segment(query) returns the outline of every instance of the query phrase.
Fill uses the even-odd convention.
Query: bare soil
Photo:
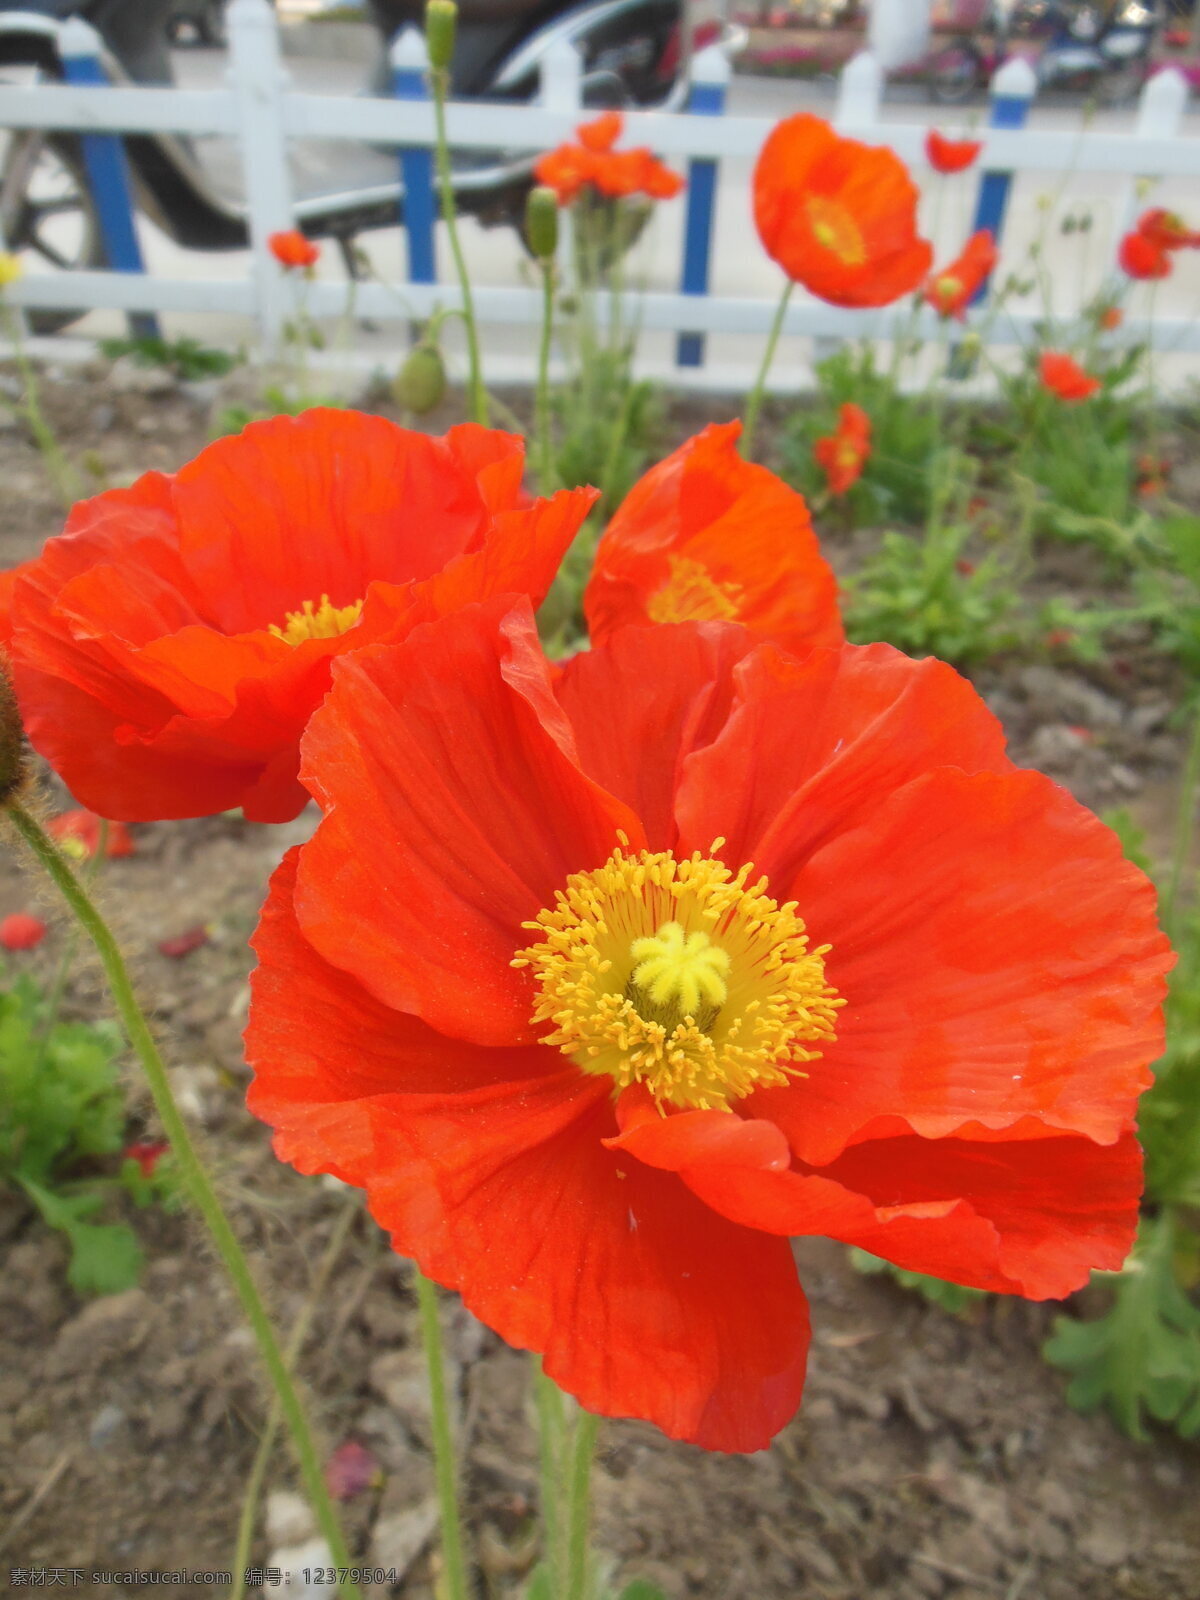
[[[604,1425],[597,1478],[597,1543],[620,1582],[642,1575],[669,1596],[725,1600],[1200,1600],[1200,1450],[1163,1433],[1140,1445],[1066,1407],[1061,1379],[1037,1352],[1059,1307],[992,1299],[958,1319],[851,1267],[842,1248],[812,1240],[797,1250],[816,1328],[806,1403],[769,1452],[742,1459],[707,1455],[630,1422]],[[361,1443],[374,1471],[344,1504],[355,1556],[398,1575],[375,1592],[432,1600],[437,1579],[428,1426],[409,1272],[362,1213],[356,1214],[323,1288],[313,1291],[331,1234],[356,1196],[328,1180],[302,1178],[273,1160],[267,1131],[245,1112],[241,1048],[251,932],[269,869],[314,823],[310,814],[277,829],[225,817],[134,828],[137,854],[107,866],[103,891],[169,1052],[178,1090],[285,1328],[309,1306],[312,1321],[299,1363],[327,1448]],[[221,1273],[189,1218],[131,1212],[149,1261],[139,1289],[87,1303],[66,1288],[61,1244],[15,1196],[0,1196],[0,1570],[15,1593],[27,1568],[79,1569],[91,1595],[157,1593],[158,1585],[90,1574],[228,1568],[245,1484],[266,1411],[252,1346]],[[1121,803],[1165,836],[1179,754],[1171,674],[1133,640],[1127,659],[1095,671],[1031,661],[991,665],[978,681],[1010,730],[1017,759],[1046,769],[1098,809]],[[447,1312],[475,1544],[488,1600],[514,1595],[535,1554],[529,1535],[538,1492],[526,1363],[456,1307]],[[149,467],[174,468],[206,442],[211,395],[119,389],[104,376],[71,374],[47,385],[47,406],[69,450],[118,483]],[[0,431],[0,567],[33,554],[62,521],[35,452],[19,430]],[[293,1567],[289,1595],[305,1593],[299,1569],[322,1564],[283,1446],[273,1456],[251,1559]],[[94,1018],[105,1006],[96,970],[81,962],[68,992],[68,1013]],[[10,854],[0,861],[0,916],[40,902]],[[61,954],[66,930],[47,900],[52,933],[41,949],[13,960],[48,977]],[[202,923],[209,940],[182,959],[161,954],[158,944]],[[131,1137],[155,1132],[143,1090],[130,1081]],[[729,407],[680,408],[678,436]],[[1087,562],[1067,564],[1054,581],[1086,594]],[[194,1578],[173,1593],[223,1592]],[[50,804],[67,803],[47,779]]]

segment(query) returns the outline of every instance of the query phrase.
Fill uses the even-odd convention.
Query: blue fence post
[[[1017,57],[1006,61],[995,74],[990,85],[991,108],[988,126],[997,129],[1020,129],[1025,125],[1037,85],[1035,72],[1027,60]],[[986,229],[990,231],[996,244],[1000,243],[1012,181],[1012,171],[985,171],[981,177],[972,232]],[[980,302],[988,294],[989,282],[984,282],[973,298],[972,304]]]
[[[718,166],[714,159],[694,158],[689,162],[683,259],[680,286],[683,295],[708,295],[709,287]],[[690,114],[716,116],[723,114],[732,69],[724,52],[718,45],[710,45],[698,53],[694,61],[688,110]],[[682,367],[703,366],[705,342],[703,333],[682,332],[677,336],[676,365]]]
[[[122,140],[115,134],[84,134],[80,137],[85,166],[107,260],[110,267],[119,272],[144,273],[145,267],[134,223],[135,207],[131,182]],[[101,87],[109,83],[101,59],[102,42],[97,32],[79,17],[73,17],[63,24],[58,38],[67,83]],[[161,334],[155,314],[130,312],[126,318],[133,337],[157,337]]]
[[[435,226],[437,215],[434,181],[434,159],[432,149],[426,146],[401,147],[399,157],[404,194],[403,220],[407,242],[409,282],[431,284],[436,282]],[[423,32],[411,25],[403,30],[393,43],[390,53],[394,97],[410,101],[426,101],[430,99],[428,80],[429,63]]]

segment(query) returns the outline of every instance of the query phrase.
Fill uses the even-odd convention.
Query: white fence
[[[132,312],[214,312],[252,317],[269,344],[289,312],[293,290],[266,248],[267,235],[293,223],[288,141],[315,138],[409,147],[433,143],[433,114],[429,102],[296,92],[281,63],[276,18],[266,0],[233,0],[229,13],[231,55],[226,87],[211,90],[97,86],[0,87],[0,128],[76,129],[88,133],[219,134],[239,140],[251,240],[251,271],[241,280],[105,271],[27,275],[7,292],[24,308],[109,308]],[[1065,171],[1111,177],[1108,197],[1119,226],[1133,216],[1139,177],[1200,180],[1200,139],[1180,134],[1189,89],[1181,75],[1169,69],[1147,81],[1132,132],[1015,128],[1034,93],[1033,73],[1024,61],[1002,67],[992,88],[992,116],[1011,125],[984,128],[980,174]],[[460,103],[448,109],[449,141],[457,148],[535,152],[569,138],[579,115],[579,60],[568,46],[545,65],[540,105],[530,107]],[[755,156],[772,124],[771,118],[634,111],[626,119],[628,142],[648,145],[669,159],[711,163]],[[652,291],[640,295],[638,317],[642,329],[746,336],[746,365],[753,362],[775,312],[772,298]],[[889,145],[914,167],[921,166],[925,127],[881,120],[882,76],[872,57],[862,54],[843,71],[833,120],[842,132],[872,143]],[[913,326],[907,306],[878,312],[843,311],[799,295],[789,308],[784,332],[826,339],[853,336],[887,337],[894,330],[934,339],[940,329],[929,311]],[[356,288],[356,313],[377,322],[401,322],[458,303],[453,283],[406,283],[393,287],[367,281]],[[532,325],[541,317],[537,288],[481,285],[476,288],[476,307],[483,324]],[[1013,311],[992,320],[981,307],[972,314],[992,342],[1024,342],[1034,338],[1039,313]],[[1156,318],[1152,340],[1163,348],[1200,352],[1200,328],[1187,316]],[[307,309],[314,317],[338,318],[346,308],[345,286],[320,280],[308,286]],[[729,81],[729,64],[714,46],[695,61],[696,79],[717,92]],[[95,54],[95,35],[74,20],[59,29],[64,54]],[[412,32],[397,44],[398,63],[414,68],[424,44]],[[1137,340],[1146,330],[1131,318],[1116,338]]]

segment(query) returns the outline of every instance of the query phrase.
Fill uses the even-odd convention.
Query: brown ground
[[[770,1451],[748,1459],[707,1456],[632,1423],[605,1425],[597,1487],[598,1543],[621,1579],[649,1577],[673,1600],[926,1600],[1200,1600],[1200,1451],[1164,1435],[1135,1446],[1101,1420],[1075,1416],[1037,1351],[1056,1309],[998,1299],[960,1321],[879,1280],[859,1277],[838,1247],[808,1241],[798,1253],[817,1328],[805,1408]],[[85,1304],[65,1287],[61,1245],[16,1198],[0,1198],[0,1568],[200,1569],[226,1567],[264,1408],[252,1349],[221,1274],[192,1223],[153,1212],[132,1215],[150,1260],[140,1289]],[[354,1195],[276,1164],[265,1131],[244,1112],[240,1045],[250,933],[269,869],[312,820],[271,829],[222,818],[135,828],[138,854],[107,869],[105,895],[165,1040],[185,1109],[203,1135],[227,1199],[285,1326],[309,1303],[328,1237]],[[431,1479],[413,1301],[406,1268],[359,1215],[316,1302],[301,1365],[328,1446],[360,1441],[380,1471],[345,1507],[356,1556],[402,1572],[399,1596],[433,1600]],[[1169,681],[1134,650],[1132,670],[1095,672],[1044,664],[990,668],[979,680],[1012,732],[1017,758],[1046,767],[1094,806],[1125,803],[1164,833],[1178,754]],[[525,1363],[456,1309],[450,1335],[466,1436],[472,1513],[489,1599],[513,1595],[531,1556],[527,1533],[537,1490]],[[114,480],[183,461],[205,440],[205,409],[179,391],[149,397],[75,377],[51,388],[50,406],[73,454],[92,449]],[[0,567],[32,553],[61,520],[31,447],[12,431],[0,433]],[[260,1520],[252,1558],[260,1565],[312,1537],[283,1497],[295,1478],[282,1448],[268,1473],[272,1527]],[[33,896],[11,857],[0,862],[0,915],[25,907]],[[157,943],[204,921],[212,939],[181,961],[158,954]],[[94,972],[75,976],[68,1003],[76,1015],[97,1015],[103,1004]],[[43,947],[20,962],[48,974],[63,945],[59,925]],[[87,1582],[91,1595],[150,1593],[150,1585]],[[172,1593],[220,1593],[193,1581]],[[148,1113],[134,1086],[135,1129]]]

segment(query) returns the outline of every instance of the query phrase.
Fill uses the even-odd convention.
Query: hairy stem
[[[467,1575],[459,1507],[455,1451],[448,1405],[437,1287],[414,1266],[422,1335],[428,1370],[436,1481],[440,1510],[441,1535],[445,1572],[445,1600],[469,1600],[471,1592]]]
[[[591,1516],[590,1492],[592,1467],[599,1424],[599,1419],[593,1414],[581,1409],[576,1420],[572,1442],[568,1486],[567,1549],[567,1578],[564,1600],[590,1600],[590,1584],[589,1539]]]

